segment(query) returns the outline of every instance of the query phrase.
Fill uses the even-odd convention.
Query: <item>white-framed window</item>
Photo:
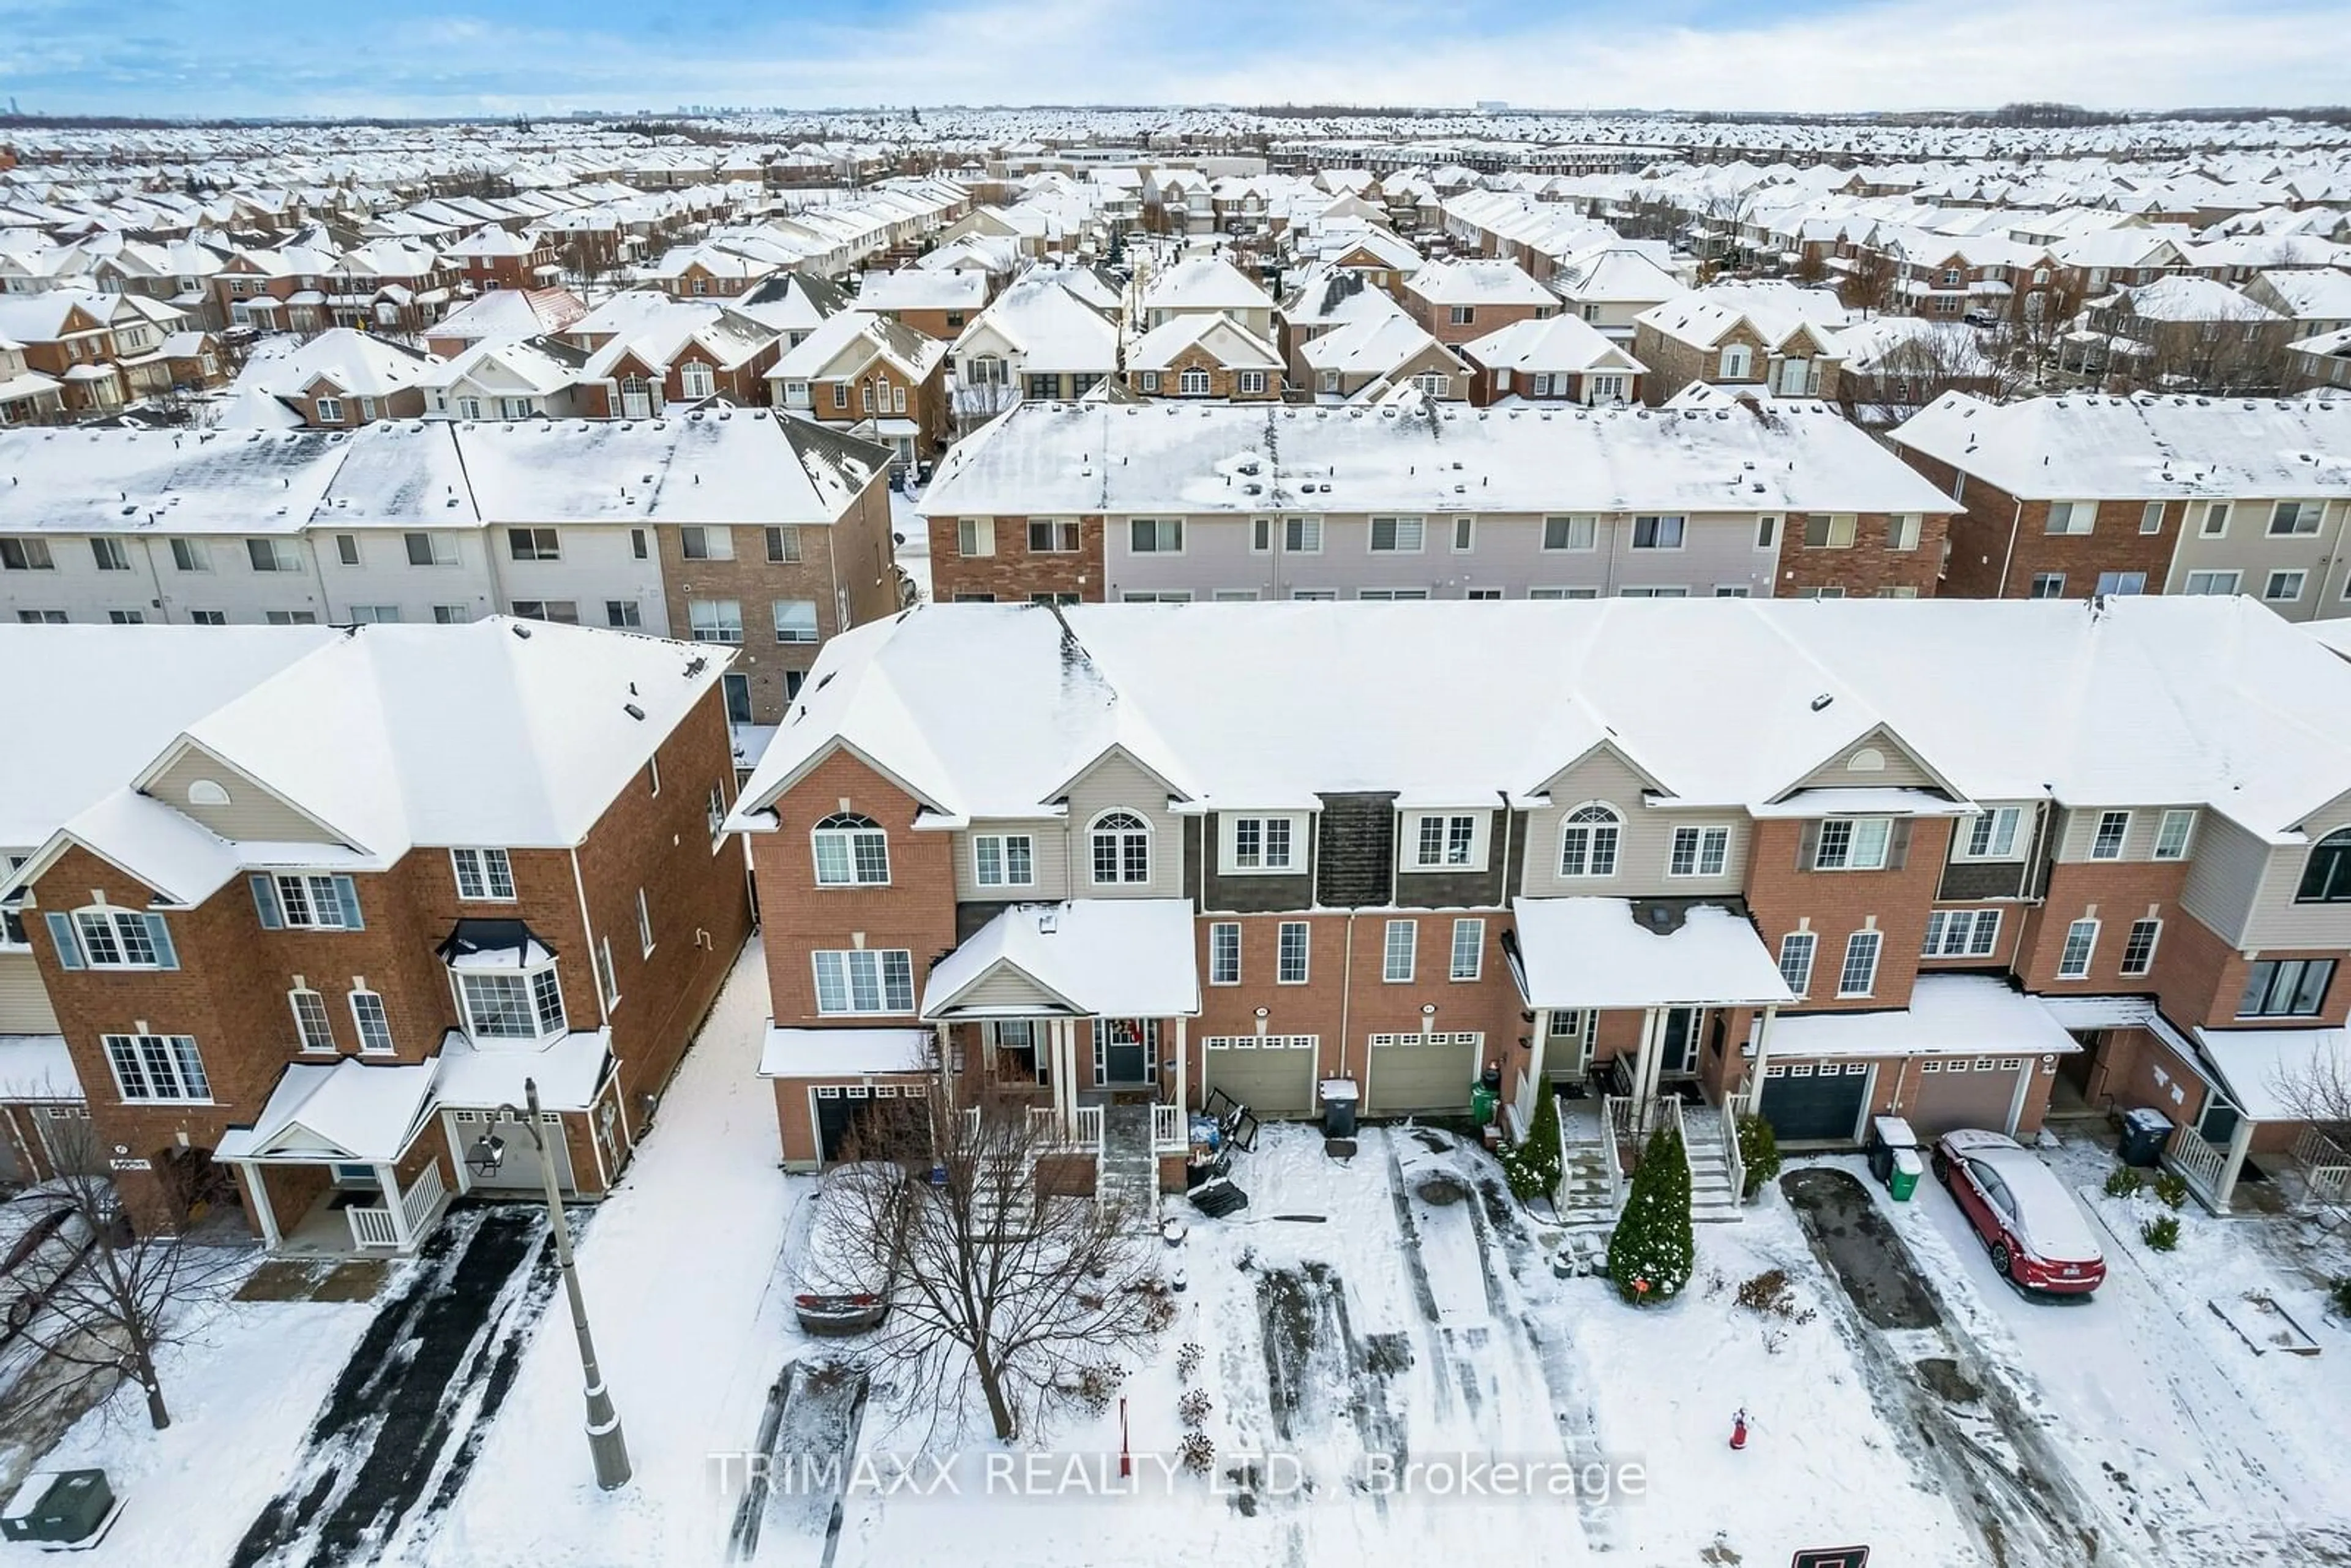
[[[1184,523],[1182,518],[1132,518],[1129,525],[1131,554],[1181,554],[1184,549]]]
[[[767,559],[770,564],[799,563],[803,559],[799,527],[793,525],[766,527],[763,530]]]
[[[1963,853],[1967,859],[2008,860],[2018,858],[2022,852],[2019,832],[2022,809],[2013,806],[1994,807],[1979,813],[1970,820]]]
[[[1408,821],[1409,868],[1418,870],[1482,870],[1486,862],[1487,816],[1484,812],[1425,812],[1413,814]]]
[[[685,560],[731,560],[735,558],[730,528],[723,526],[686,526],[679,528],[680,554]]]
[[[383,1000],[379,993],[365,988],[354,988],[350,994],[350,1004],[361,1053],[372,1055],[393,1054],[395,1047]]]
[[[361,552],[357,536],[346,533],[334,536],[338,559],[340,565],[356,567],[361,564]]]
[[[641,629],[643,624],[642,609],[638,601],[632,600],[611,600],[606,601],[607,626],[613,629]]]
[[[1028,834],[978,834],[972,838],[974,881],[979,886],[1028,886],[1035,883],[1033,838]]]
[[[518,561],[554,561],[561,559],[559,531],[553,528],[508,528],[510,559]]]
[[[1474,306],[1456,305],[1448,308],[1448,324],[1455,327],[1473,325],[1475,317]]]
[[[1146,370],[1139,373],[1140,391],[1148,393],[1156,393],[1160,389],[1160,375],[1158,371]]]
[[[1485,921],[1481,918],[1463,917],[1453,921],[1449,970],[1449,978],[1454,981],[1473,981],[1481,977],[1484,946]]]
[[[273,538],[253,538],[246,540],[250,567],[256,572],[296,572],[301,570],[301,556],[298,546],[290,539]]]
[[[610,938],[608,935],[600,939],[596,953],[596,967],[600,996],[607,1011],[616,1005],[621,998]]]
[[[996,527],[994,517],[962,517],[957,519],[957,544],[959,556],[967,559],[992,557],[996,554]]]
[[[2143,535],[2156,535],[2161,532],[2165,512],[2165,503],[2159,500],[2147,502],[2143,505],[2138,532]]]
[[[1918,514],[1896,514],[1889,516],[1887,550],[1895,552],[1910,552],[1918,549],[1923,526],[1923,517]]]
[[[1822,821],[1812,869],[1818,871],[1844,870],[1879,870],[1886,867],[1892,831],[1892,819],[1881,818],[1834,818]]]
[[[2142,571],[2100,571],[2093,591],[2100,597],[2138,595],[2146,591],[2147,574]]]
[[[2143,977],[2149,973],[2160,935],[2162,923],[2158,918],[2147,917],[2135,921],[2129,928],[2120,960],[2119,972],[2126,977]]]
[[[1148,823],[1136,813],[1114,809],[1097,817],[1089,831],[1092,879],[1095,885],[1136,884],[1151,881],[1151,834]]]
[[[1858,515],[1812,513],[1804,517],[1803,542],[1805,549],[1851,549],[1857,543]]]
[[[2184,592],[2189,595],[2210,596],[2228,596],[2237,593],[2241,574],[2235,570],[2199,570],[2188,573],[2184,584]]]
[[[2308,574],[2303,570],[2283,570],[2271,571],[2267,576],[2262,597],[2268,602],[2296,602],[2303,597]]]
[[[450,851],[459,898],[475,901],[511,901],[517,896],[508,851],[502,848],[454,848]]]
[[[455,538],[446,535],[423,532],[411,532],[403,535],[403,545],[408,564],[416,567],[455,566],[460,564],[458,546]]]
[[[107,905],[95,905],[73,912],[71,917],[53,914],[47,918],[62,966],[68,968],[177,968],[176,955],[163,916]]]
[[[288,928],[330,930],[360,929],[355,885],[349,876],[291,873],[252,878],[257,904],[266,897],[269,902],[261,908],[265,928],[274,928],[280,924]]]
[[[1243,394],[1262,394],[1266,390],[1266,372],[1260,370],[1244,370],[1238,373],[1238,390]]]
[[[2162,813],[2151,857],[2158,861],[2177,861],[2187,858],[2198,813],[2192,809],[2170,809]]]
[[[2080,979],[2088,975],[2101,924],[2096,918],[2084,918],[2073,921],[2067,928],[2055,975],[2062,979]]]
[[[186,538],[174,538],[170,542],[175,570],[181,572],[210,572],[213,569],[208,548],[204,540]]]
[[[1388,983],[1407,983],[1413,980],[1416,969],[1417,922],[1409,918],[1397,918],[1385,921],[1383,949],[1383,980]]]
[[[711,397],[716,390],[715,377],[712,366],[699,361],[691,361],[681,367],[681,390],[684,398],[696,400]]]
[[[1475,517],[1468,516],[1458,516],[1454,519],[1452,536],[1452,549],[1454,553],[1469,553],[1474,550],[1475,530]]]
[[[1883,940],[1881,932],[1867,929],[1855,932],[1849,936],[1839,977],[1839,998],[1866,997],[1872,993]]]
[[[456,973],[459,996],[469,1035],[482,1039],[542,1039],[568,1032],[568,1020],[555,968],[551,964],[527,972],[464,970]]]
[[[647,895],[643,888],[636,889],[634,899],[634,911],[641,948],[641,957],[649,957],[654,950],[656,944]]]
[[[727,801],[724,783],[713,782],[706,795],[705,812],[706,828],[715,846],[722,842],[725,837],[725,821],[727,812]]]
[[[1748,345],[1733,344],[1721,350],[1719,361],[1719,378],[1724,380],[1743,380],[1750,376],[1752,364],[1752,350]]]
[[[1285,554],[1320,554],[1322,548],[1322,519],[1319,517],[1287,517],[1281,519]]]
[[[208,1080],[193,1037],[185,1035],[109,1034],[101,1038],[120,1101],[129,1102],[208,1102],[211,1097]]]
[[[817,643],[820,637],[817,603],[812,600],[787,600],[770,601],[776,640],[780,644],[805,644]]]
[[[1424,520],[1418,517],[1373,517],[1369,522],[1369,549],[1374,553],[1419,553],[1424,548]]]
[[[1374,602],[1423,601],[1430,598],[1426,589],[1368,588],[1357,591],[1358,601]]]
[[[1591,515],[1549,516],[1543,518],[1542,549],[1549,551],[1590,551],[1596,548],[1598,517]]]
[[[2224,501],[2209,502],[2203,508],[2199,528],[2199,537],[2208,538],[2224,537],[2227,531],[2231,515],[2231,504]]]
[[[2324,500],[2282,500],[2274,503],[2267,531],[2271,537],[2314,536],[2318,532],[2326,505]]]
[[[1722,875],[1727,867],[1729,829],[1722,826],[1684,826],[1674,830],[1669,851],[1667,875],[1677,877],[1713,877]]]
[[[1998,909],[1933,911],[1929,915],[1921,956],[1928,957],[1987,956],[1994,953],[2001,917]]]
[[[691,635],[695,641],[739,645],[744,642],[742,613],[739,601],[693,600],[688,603]]]
[[[1284,921],[1278,928],[1277,967],[1277,983],[1280,985],[1303,985],[1308,983],[1310,966],[1310,925],[1303,921]]]
[[[2110,861],[2122,859],[2132,815],[2126,810],[2109,810],[2099,813],[2089,847],[2089,858],[2093,860]]]
[[[1678,550],[1684,547],[1686,518],[1676,515],[1640,515],[1633,519],[1632,548],[1637,550]]]
[[[821,886],[883,885],[891,881],[887,837],[883,829],[871,819],[854,812],[837,812],[821,819],[810,831],[818,884]]]
[[[1451,379],[1448,373],[1432,371],[1416,373],[1411,379],[1411,385],[1429,399],[1439,401],[1449,399]]]
[[[1563,877],[1612,877],[1615,873],[1622,830],[1622,817],[1612,806],[1594,800],[1573,809],[1563,820],[1560,838],[1559,874]]]
[[[1081,529],[1076,518],[1030,517],[1028,521],[1028,548],[1031,554],[1070,554],[1079,552]]]
[[[2066,577],[2064,572],[2043,571],[2032,574],[2029,588],[2029,597],[2032,599],[2055,599],[2064,597]]]
[[[289,1002],[296,1023],[299,1046],[303,1051],[332,1053],[337,1050],[323,994],[313,988],[298,987],[289,992]]]
[[[1288,873],[1301,869],[1300,821],[1291,815],[1227,815],[1221,818],[1223,869],[1228,873]]]
[[[819,950],[812,954],[820,1015],[904,1014],[914,1011],[914,1003],[910,949],[852,950]]]
[[[1211,985],[1232,986],[1239,984],[1241,977],[1241,927],[1238,923],[1217,922],[1211,925],[1209,930],[1209,981]]]
[[[2090,501],[2057,501],[2050,504],[2044,526],[2045,532],[2051,535],[2066,535],[2085,536],[2092,533],[2097,509],[2096,503]]]
[[[0,538],[0,570],[17,571],[55,570],[54,558],[47,540],[36,537]]]
[[[343,407],[340,398],[322,395],[316,400],[316,420],[322,424],[340,423],[343,418]]]
[[[1817,946],[1817,934],[1810,931],[1798,931],[1783,935],[1779,952],[1779,967],[1784,981],[1794,995],[1801,998],[1807,994]]]

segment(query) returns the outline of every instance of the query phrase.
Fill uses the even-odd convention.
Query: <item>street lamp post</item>
[[[574,1261],[554,1167],[539,1123],[539,1100],[535,1080],[526,1079],[526,1126],[538,1153],[555,1247],[577,1339],[584,1382],[586,1426],[597,1483],[604,1490],[615,1490],[630,1480],[632,1470],[620,1419],[601,1376]],[[504,1139],[491,1131],[477,1141],[466,1156],[467,1166],[482,1177],[493,1176],[504,1159]],[[518,1114],[511,1105],[501,1105],[500,1113],[510,1116]]]

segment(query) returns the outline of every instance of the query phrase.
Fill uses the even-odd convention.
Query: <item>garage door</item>
[[[1369,1080],[1366,1087],[1367,1109],[1375,1114],[1400,1114],[1417,1112],[1461,1113],[1468,1110],[1472,1084],[1481,1066],[1482,1032],[1376,1034],[1370,1036]]]
[[[491,1193],[541,1194],[545,1188],[539,1156],[528,1128],[517,1122],[514,1114],[478,1110],[453,1110],[447,1113],[449,1141],[462,1160],[469,1157],[485,1133],[495,1132],[501,1140],[501,1157],[496,1174],[486,1177],[467,1167],[471,1189]],[[540,1133],[549,1145],[559,1188],[571,1190],[568,1145],[559,1113],[540,1113]]]
[[[2032,1067],[2031,1058],[2005,1057],[1921,1059],[1913,1065],[1907,1120],[1922,1139],[1961,1128],[1980,1128],[2012,1134],[2017,1086]]]
[[[1829,1061],[1773,1063],[1767,1067],[1761,1110],[1780,1141],[1849,1141],[1856,1140],[1863,1111],[1869,1100],[1870,1063]]]
[[[1219,1089],[1262,1117],[1311,1114],[1315,1110],[1316,1035],[1244,1036],[1209,1036],[1203,1039],[1204,1092]]]

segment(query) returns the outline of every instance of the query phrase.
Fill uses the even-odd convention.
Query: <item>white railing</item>
[[[1560,1177],[1549,1197],[1556,1211],[1564,1196],[1571,1165],[1570,1151],[1567,1135],[1568,1115],[1555,1115]],[[1612,1179],[1610,1197],[1613,1205],[1617,1197]],[[1552,1092],[1547,1084],[1542,1092]],[[1613,1154],[1609,1164],[1614,1168]]]
[[[1153,1108],[1153,1140],[1155,1153],[1185,1152],[1189,1146],[1182,1106],[1172,1103],[1154,1103]]]
[[[1614,1096],[1605,1096],[1602,1103],[1602,1139],[1612,1212],[1620,1211],[1623,1204],[1625,1181],[1620,1141],[1627,1103]]]
[[[1689,1158],[1689,1144],[1683,1117],[1681,1100],[1677,1096],[1667,1096],[1658,1102],[1664,1108],[1663,1123],[1684,1149],[1686,1165]]]
[[[2341,1202],[2351,1194],[2351,1154],[2325,1130],[2315,1126],[2306,1129],[2294,1145],[2291,1155],[2301,1170],[2308,1198],[2322,1202]]]
[[[1726,1163],[1734,1202],[1745,1202],[1743,1158],[1739,1139],[1738,1124],[1737,1096],[1726,1093],[1719,1107]]]
[[[2209,1204],[2217,1202],[2227,1162],[2226,1150],[2205,1140],[2193,1125],[2177,1127],[2165,1150],[2164,1162],[2190,1183]]]
[[[1076,1108],[1074,1147],[1081,1149],[1098,1149],[1102,1146],[1103,1134],[1103,1108],[1099,1105],[1081,1105]]]
[[[402,1204],[412,1242],[419,1239],[445,1196],[445,1189],[437,1162],[427,1165],[402,1194]]]
[[[354,1246],[362,1249],[397,1249],[399,1242],[392,1214],[387,1206],[349,1206],[345,1210]]]

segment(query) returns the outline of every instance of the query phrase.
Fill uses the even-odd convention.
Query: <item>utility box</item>
[[[53,1544],[78,1544],[98,1534],[117,1506],[104,1471],[97,1469],[35,1472],[27,1477],[0,1515],[0,1534],[9,1540]]]

